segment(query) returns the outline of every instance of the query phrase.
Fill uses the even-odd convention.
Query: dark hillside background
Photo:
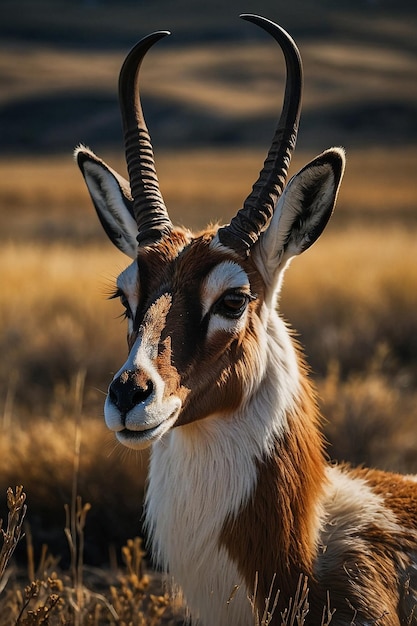
[[[366,145],[385,146],[415,143],[417,135],[417,4],[411,1],[358,0],[341,2],[296,0],[290,2],[263,0],[194,2],[190,1],[42,0],[1,0],[0,9],[0,154],[67,153],[80,140],[98,149],[120,150],[120,127],[116,91],[118,69],[125,54],[138,39],[154,30],[171,29],[172,36],[157,45],[151,55],[162,67],[154,78],[144,70],[143,90],[146,115],[155,142],[160,147],[194,147],[227,145],[264,146],[272,131],[280,103],[282,60],[264,32],[237,18],[241,12],[255,12],[276,21],[290,31],[301,48],[306,70],[306,96],[299,147],[314,150],[333,142],[348,147]],[[236,88],[236,101],[253,91],[259,81],[270,79],[275,73],[276,83],[270,82],[274,104],[235,116],[232,105],[222,110],[220,99],[214,108],[204,104],[204,94],[211,89],[221,97],[221,87]],[[187,73],[193,97],[173,93],[173,85]],[[247,51],[260,45],[267,51],[251,60]],[[174,62],[177,55],[189,57],[184,64]],[[166,59],[171,71],[162,71]],[[68,61],[75,54],[79,63]],[[152,61],[147,59],[146,66],[152,68]],[[313,101],[315,92],[322,94]]]

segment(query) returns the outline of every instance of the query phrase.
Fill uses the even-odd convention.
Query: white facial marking
[[[138,304],[138,267],[136,261],[135,261],[121,272],[117,279],[117,286],[124,294],[128,301],[133,318],[135,317]],[[128,318],[128,331],[130,334],[133,330],[133,319]]]
[[[218,264],[208,275],[203,282],[201,294],[203,316],[207,314],[213,305],[222,294],[228,289],[237,289],[241,288],[249,293],[250,286],[249,279],[246,273],[239,264],[232,261],[225,261]]]
[[[181,399],[174,395],[165,398],[165,383],[154,363],[161,332],[165,322],[165,318],[171,305],[171,297],[165,293],[149,310],[126,362],[115,375],[113,380],[118,379],[124,372],[138,372],[151,383],[152,389],[151,393],[127,412],[123,416],[108,394],[105,403],[105,420],[108,428],[116,432],[117,439],[126,446],[136,449],[141,449],[158,439],[173,425],[177,418],[181,407]],[[132,287],[131,277],[133,273],[129,267],[123,274],[122,281],[118,283],[126,288]],[[158,309],[165,312],[165,316],[155,321],[152,317],[152,309],[159,304],[163,304]]]
[[[220,263],[211,271],[205,279],[202,285],[201,294],[202,312],[204,316],[208,314],[214,305],[223,294],[229,290],[238,290],[250,295],[250,286],[249,279],[246,273],[239,264],[228,260]],[[246,316],[245,314],[236,319],[230,319],[219,314],[213,313],[209,322],[208,333],[208,339],[218,331],[230,333],[237,333],[244,327]]]

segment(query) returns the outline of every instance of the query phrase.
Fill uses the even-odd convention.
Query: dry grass
[[[2,295],[0,305],[0,320],[4,331],[1,338],[3,353],[8,355],[1,365],[1,378],[20,405],[26,405],[33,414],[50,414],[60,410],[59,405],[66,411],[63,386],[69,384],[74,374],[81,368],[88,369],[86,402],[88,406],[90,395],[97,397],[107,387],[102,381],[108,379],[112,368],[116,367],[116,363],[110,364],[104,354],[114,352],[116,359],[124,353],[123,332],[118,335],[119,324],[114,319],[119,313],[112,302],[107,303],[104,295],[108,286],[124,263],[120,254],[103,251],[96,247],[79,250],[72,247],[5,244],[1,252],[3,267]],[[107,336],[108,340],[104,346],[102,338]]]
[[[29,560],[29,585],[9,573],[10,579],[4,582],[5,589],[0,597],[0,626],[39,626],[48,624],[55,626],[66,624],[74,626],[155,626],[165,624],[182,623],[184,615],[180,605],[173,601],[163,590],[161,580],[153,576],[152,580],[145,570],[141,540],[137,538],[127,542],[122,551],[124,567],[112,572],[86,572],[85,580],[79,578],[84,572],[83,554],[81,550],[77,555],[77,567],[66,572],[60,570],[56,560],[45,552],[36,571]],[[78,499],[75,511],[77,528],[76,532],[79,541],[84,542],[84,525],[89,506]],[[21,488],[16,488],[16,498],[19,502],[25,495]],[[16,503],[12,503],[9,514],[16,516]],[[69,543],[73,547],[74,533],[70,532]],[[9,500],[13,492],[9,488]],[[13,529],[9,523],[8,532]]]
[[[124,326],[115,319],[121,313],[117,302],[105,300],[105,292],[127,260],[106,241],[81,242],[67,226],[75,221],[79,230],[89,229],[94,240],[100,232],[82,182],[69,158],[68,163],[57,159],[51,166],[56,186],[48,186],[48,178],[42,175],[47,161],[32,161],[27,168],[26,185],[19,185],[11,162],[0,188],[0,198],[12,197],[13,214],[7,218],[0,255],[2,282],[0,297],[1,352],[0,375],[0,493],[6,493],[7,485],[24,484],[28,495],[27,533],[34,538],[29,576],[23,584],[12,576],[1,601],[12,607],[14,617],[23,609],[21,624],[38,624],[41,616],[50,615],[50,624],[58,623],[78,605],[80,623],[173,624],[172,609],[161,591],[138,575],[114,573],[121,546],[140,529],[141,501],[148,459],[119,450],[101,417],[105,390],[112,373],[125,358]],[[417,471],[417,437],[415,433],[417,390],[415,294],[417,290],[416,249],[416,225],[412,216],[413,182],[406,154],[396,153],[409,178],[401,196],[386,177],[387,158],[370,150],[368,162],[378,189],[366,195],[365,183],[360,179],[359,154],[350,160],[352,182],[341,197],[339,214],[319,243],[293,264],[286,278],[280,309],[300,334],[317,382],[331,457],[402,471]],[[247,191],[242,189],[241,179],[252,179],[252,155],[225,152],[213,162],[211,153],[178,154],[175,165],[168,153],[161,158],[166,197],[179,208],[173,219],[199,226],[226,206],[235,208]],[[64,504],[71,501],[73,488],[75,427],[74,414],[82,415],[82,420],[77,487],[83,501],[92,505],[84,520],[82,502],[72,528],[82,528],[83,571],[78,568],[78,601],[74,591],[74,558],[64,534],[71,535],[71,522],[65,522]],[[36,241],[32,230],[45,212],[52,224],[51,235]],[[61,560],[49,559],[43,574],[34,563],[45,560],[44,542]],[[105,579],[91,575],[91,564],[107,565]],[[390,201],[407,221],[403,225],[388,206]],[[86,374],[81,403],[76,381]],[[352,209],[352,220],[348,220],[349,205],[355,200],[355,188],[360,198]],[[368,204],[367,219],[360,219],[360,207]],[[28,560],[21,545],[16,552],[20,561]],[[197,197],[202,211],[190,216]],[[212,199],[214,180],[224,181]],[[195,176],[187,186],[184,182],[192,166]],[[111,610],[124,617],[116,621]],[[330,607],[326,623],[331,623]]]
[[[161,577],[147,574],[143,558],[145,555],[140,538],[129,540],[122,550],[124,568],[105,573],[101,572],[89,572],[84,563],[85,522],[91,506],[73,493],[71,506],[67,505],[68,514],[65,531],[71,554],[71,567],[67,573],[58,568],[58,561],[44,550],[36,571],[33,556],[33,547],[28,540],[28,567],[29,585],[5,570],[20,538],[21,530],[26,511],[25,501],[26,495],[22,487],[16,487],[15,493],[10,487],[7,492],[9,515],[7,529],[3,533],[3,545],[0,551],[0,626],[39,626],[47,624],[54,626],[69,624],[73,626],[149,626],[178,625],[188,623],[180,596],[174,597],[163,590]],[[301,575],[295,597],[290,599],[288,606],[281,614],[281,626],[303,626],[309,612],[309,597],[308,578]],[[252,609],[254,626],[268,626],[275,612],[278,596],[266,598],[264,612],[260,615],[255,607],[256,587],[255,583],[254,595],[247,600]],[[321,626],[330,626],[334,612],[328,604],[323,610]],[[229,602],[234,602],[232,592]]]
[[[346,459],[353,464],[358,464],[406,473],[417,473],[417,436],[416,431],[417,407],[417,392],[394,382],[391,378],[382,373],[377,358],[374,367],[364,374],[353,374],[346,380],[341,380],[339,369],[336,363],[329,367],[328,375],[318,383],[321,409],[326,418],[325,431],[329,444],[328,454],[334,459],[341,460]]]
[[[415,262],[417,248],[414,228],[394,224],[385,227],[360,225],[342,230],[331,230],[301,259],[296,259],[289,270],[284,288],[282,307],[286,316],[301,334],[303,344],[307,345],[307,353],[315,371],[324,375],[329,361],[339,360],[343,375],[353,371],[364,371],[382,345],[386,346],[388,355],[398,374],[404,374],[404,384],[415,385],[416,377],[417,332],[415,310],[415,298],[417,279],[417,268]]]
[[[0,207],[4,208],[0,213],[1,239],[40,236],[53,242],[54,233],[71,235],[72,240],[85,241],[86,237],[96,238],[101,233],[81,176],[70,155],[54,157],[20,158],[0,159]],[[164,151],[157,155],[158,172],[163,193],[173,220],[193,228],[203,228],[209,220],[229,220],[240,206],[256,177],[265,151],[228,149],[215,150],[202,150]],[[334,221],[361,220],[365,217],[373,217],[374,222],[390,220],[416,220],[415,209],[417,194],[417,182],[415,176],[417,147],[400,148],[393,147],[388,151],[380,149],[349,150],[347,168]],[[116,169],[123,173],[126,168],[122,154],[106,153],[101,155]],[[300,151],[295,155],[292,167],[293,172],[316,155]],[[395,163],[395,185],[392,179],[392,164]]]
[[[7,566],[12,556],[21,537],[23,523],[27,508],[25,504],[26,495],[23,491],[23,486],[18,486],[15,491],[8,487],[7,493],[8,517],[6,529],[3,528],[3,520],[0,518],[0,535],[2,539],[2,545],[0,551],[0,594],[6,584],[5,575]]]

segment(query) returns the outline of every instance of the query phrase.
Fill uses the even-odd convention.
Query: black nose
[[[109,398],[114,405],[118,408],[121,413],[125,415],[138,404],[147,399],[153,390],[153,386],[152,381],[142,376],[137,372],[126,370],[112,382],[109,388]]]

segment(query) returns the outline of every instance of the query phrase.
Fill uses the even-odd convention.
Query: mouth
[[[137,450],[145,449],[158,440],[169,430],[175,422],[177,417],[177,412],[175,411],[171,417],[150,428],[139,430],[134,430],[127,428],[120,430],[115,433],[118,441],[125,446]]]

